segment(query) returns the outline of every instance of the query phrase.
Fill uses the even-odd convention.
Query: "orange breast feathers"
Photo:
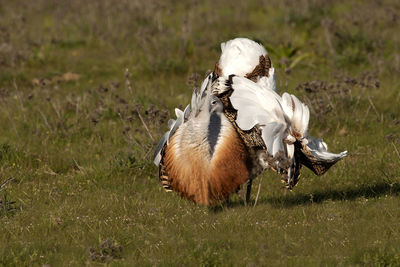
[[[242,141],[229,121],[225,118],[217,141],[213,149],[207,139],[207,132],[201,131],[188,133],[188,126],[184,124],[177,131],[171,139],[165,151],[164,163],[168,174],[168,179],[172,189],[177,192],[182,196],[193,201],[198,204],[202,204],[209,205],[215,201],[219,201],[224,200],[234,191],[249,178],[249,163],[248,154]]]

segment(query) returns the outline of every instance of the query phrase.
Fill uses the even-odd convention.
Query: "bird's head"
[[[213,113],[219,114],[223,112],[223,104],[219,98],[216,96],[212,95],[209,97],[209,101],[208,108],[210,114]]]

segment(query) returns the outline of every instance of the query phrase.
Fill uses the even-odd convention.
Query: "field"
[[[109,0],[87,1],[16,0],[0,2],[0,265],[9,266],[140,266],[144,265],[213,266],[282,266],[396,266],[400,265],[400,5],[397,0],[353,1],[242,1],[234,0],[224,3],[216,1],[113,1]],[[236,194],[229,203],[211,207],[197,206],[172,193],[165,193],[159,184],[157,168],[152,162],[154,148],[167,127],[167,120],[174,115],[174,107],[184,107],[190,100],[193,87],[198,85],[219,58],[220,43],[236,37],[249,37],[265,45],[276,69],[278,93],[290,92],[309,105],[311,111],[310,132],[315,137],[323,137],[332,152],[349,151],[349,155],[320,178],[303,168],[299,185],[292,192],[282,188],[279,175],[270,171],[264,172],[257,206],[246,206]],[[253,184],[253,203],[260,177]]]

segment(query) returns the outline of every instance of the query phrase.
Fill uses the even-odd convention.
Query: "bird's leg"
[[[259,196],[259,195],[261,188],[262,180],[263,176],[261,176],[260,179],[258,187],[257,193],[254,204],[254,208],[256,206]]]
[[[246,190],[245,205],[247,206],[249,204],[251,192],[252,182],[253,181],[252,176],[248,181],[246,185]]]
[[[250,192],[248,191],[251,191],[251,184],[249,187],[249,183],[250,184],[253,177],[251,177],[241,185],[240,186],[237,191],[238,194],[240,198],[247,207],[248,202],[250,198]]]

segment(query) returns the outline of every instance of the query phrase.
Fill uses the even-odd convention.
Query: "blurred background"
[[[400,126],[400,2],[395,0],[355,1],[173,1],[110,1],[0,0],[0,229],[0,265],[91,265],[99,263],[132,264],[249,265],[312,264],[318,265],[359,264],[396,264],[400,258],[399,198]],[[192,91],[213,68],[220,55],[220,43],[238,37],[246,37],[261,43],[267,48],[276,72],[278,94],[290,91],[311,107],[310,132],[314,137],[323,137],[332,152],[350,150],[350,155],[321,178],[304,169],[301,183],[291,192],[282,191],[278,176],[271,172],[265,174],[257,207],[249,209],[233,196],[233,204],[210,209],[193,205],[173,194],[164,193],[158,181],[158,172],[152,161],[154,147],[167,127],[167,120],[174,115],[174,107],[184,107],[190,100]]]

